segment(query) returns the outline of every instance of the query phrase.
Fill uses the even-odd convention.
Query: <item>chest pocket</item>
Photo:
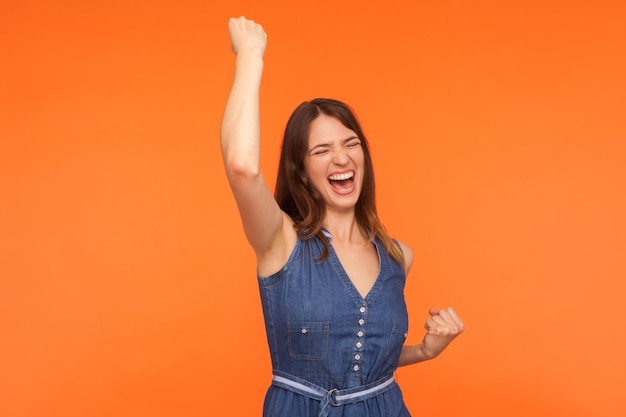
[[[288,346],[290,354],[293,359],[308,360],[321,360],[326,358],[328,350],[329,328],[330,322],[288,322]]]
[[[398,367],[399,360],[403,345],[408,334],[408,326],[404,324],[394,321],[392,330],[385,359],[387,363],[395,367]]]

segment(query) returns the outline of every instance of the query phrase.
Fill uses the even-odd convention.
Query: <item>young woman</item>
[[[393,374],[397,367],[435,358],[464,328],[464,324],[452,308],[445,309],[431,308],[425,325],[426,333],[421,345],[404,346],[408,330],[408,316],[402,290],[414,256],[408,246],[389,237],[377,215],[374,192],[374,172],[366,138],[351,109],[343,103],[329,99],[317,99],[301,104],[290,117],[284,135],[275,194],[270,192],[259,169],[259,91],[267,36],[260,25],[242,17],[228,21],[232,46],[236,57],[235,76],[222,121],[221,144],[226,173],[238,206],[246,236],[256,254],[258,279],[273,369],[273,380],[265,398],[264,417],[342,416],[346,417],[409,416]]]

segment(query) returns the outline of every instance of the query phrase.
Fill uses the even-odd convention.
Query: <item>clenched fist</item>
[[[431,308],[429,310],[430,318],[426,321],[425,326],[427,333],[424,338],[422,345],[422,349],[428,357],[435,357],[439,355],[452,340],[464,331],[464,324],[454,309],[450,308],[445,309]]]
[[[232,49],[235,54],[246,53],[246,52],[259,53],[263,56],[266,46],[267,40],[267,36],[261,25],[249,20],[242,16],[238,18],[231,18],[229,21],[229,29]]]

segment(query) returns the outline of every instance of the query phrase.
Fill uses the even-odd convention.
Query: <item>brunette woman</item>
[[[397,367],[435,358],[465,327],[453,309],[430,308],[424,340],[418,345],[404,345],[408,330],[408,316],[403,293],[406,278],[414,256],[408,246],[391,238],[384,229],[376,211],[374,173],[367,140],[352,110],[345,103],[330,99],[315,99],[298,106],[288,121],[283,140],[275,193],[269,190],[259,168],[259,93],[267,35],[259,24],[241,17],[229,21],[232,48],[236,56],[234,80],[222,120],[221,143],[226,172],[237,203],[246,236],[256,255],[258,279],[273,370],[272,383],[265,398],[264,417],[307,417],[311,416],[378,417],[409,416],[394,376]]]

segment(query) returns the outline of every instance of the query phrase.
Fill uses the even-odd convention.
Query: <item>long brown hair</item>
[[[329,254],[328,240],[321,230],[323,220],[326,214],[326,205],[321,195],[310,183],[306,175],[304,163],[308,148],[310,125],[321,114],[337,118],[343,125],[355,132],[360,140],[364,155],[364,173],[361,193],[355,207],[355,214],[357,222],[368,234],[371,239],[378,238],[392,258],[400,265],[404,265],[404,256],[398,245],[390,238],[378,216],[376,208],[374,170],[367,140],[353,111],[347,104],[333,99],[317,98],[308,102],[304,102],[295,109],[288,121],[284,135],[274,196],[281,209],[294,220],[296,230],[302,238],[307,239],[317,236],[323,242],[325,249],[321,259],[326,260]]]

